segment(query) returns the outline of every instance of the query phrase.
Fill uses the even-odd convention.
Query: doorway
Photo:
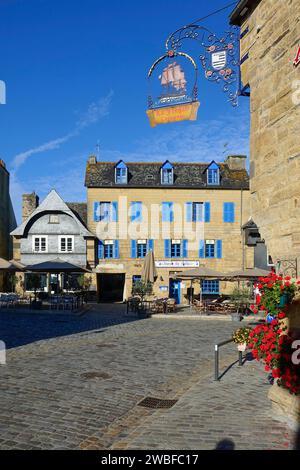
[[[175,299],[176,303],[176,304],[180,304],[181,300],[181,281],[179,280],[170,279],[169,292],[170,297]]]
[[[123,300],[125,281],[125,274],[97,274],[97,283],[98,301],[103,303],[107,302],[109,303],[118,302],[122,302]]]

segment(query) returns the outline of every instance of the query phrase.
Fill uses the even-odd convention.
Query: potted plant
[[[32,273],[29,278],[28,281],[27,285],[29,289],[34,291],[34,300],[33,300],[31,305],[33,309],[41,309],[42,305],[42,301],[41,300],[37,300],[37,292],[41,285],[41,280],[40,275],[36,273]]]
[[[252,330],[250,327],[243,327],[238,329],[234,332],[232,337],[234,342],[237,344],[237,347],[239,351],[245,351],[247,347],[248,341],[249,343],[250,334]]]
[[[250,303],[251,294],[249,288],[245,288],[235,287],[232,292],[230,298],[231,296],[231,301],[233,302],[237,309],[236,313],[232,314],[232,319],[235,320],[241,320],[241,316],[240,312],[242,308],[246,305]]]
[[[140,281],[135,282],[132,287],[132,296],[136,295],[140,297],[141,301],[139,308],[139,313],[145,314],[146,313],[146,309],[143,302],[145,297],[145,296],[150,295],[153,293],[153,286],[151,282],[146,282],[142,280],[138,280]]]

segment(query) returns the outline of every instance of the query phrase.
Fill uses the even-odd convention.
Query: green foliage
[[[153,291],[153,286],[151,282],[145,282],[141,280],[136,282],[135,282],[132,287],[132,295],[137,295],[141,297],[142,299],[147,295],[151,295]]]
[[[250,288],[243,288],[235,287],[232,292],[230,296],[233,303],[238,306],[251,302],[253,295]]]

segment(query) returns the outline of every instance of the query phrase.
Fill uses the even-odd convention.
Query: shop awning
[[[199,266],[199,267],[191,269],[186,271],[178,272],[176,274],[172,274],[171,278],[178,279],[204,279],[208,278],[213,279],[223,279],[225,275],[226,274],[211,269],[204,266]]]
[[[27,271],[35,272],[56,273],[91,273],[91,271],[81,266],[76,265],[72,263],[67,262],[57,257],[56,259],[36,264],[26,266]]]

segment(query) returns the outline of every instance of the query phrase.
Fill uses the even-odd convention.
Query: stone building
[[[9,173],[6,168],[4,162],[0,159],[0,257],[8,260],[12,258],[12,246],[10,236],[10,230],[16,227],[16,222],[12,205],[9,192]],[[0,273],[0,291],[4,290],[4,275]]]
[[[25,265],[33,265],[45,262],[54,262],[58,259],[85,268],[87,265],[87,239],[93,239],[93,236],[86,227],[86,219],[87,215],[85,203],[65,203],[55,190],[52,190],[39,206],[39,197],[34,193],[23,195],[22,214],[23,223],[10,233],[14,239],[14,259]],[[40,290],[47,292],[51,285],[51,291],[56,291],[58,282],[64,282],[55,275],[50,276],[46,272],[40,275]],[[30,273],[25,273],[25,290],[30,290]]]
[[[244,243],[242,226],[248,221],[250,213],[249,204],[249,184],[248,175],[245,167],[246,156],[229,156],[224,163],[174,163],[170,162],[158,163],[97,162],[96,157],[90,157],[87,164],[85,183],[87,188],[88,228],[96,236],[96,240],[88,239],[87,261],[94,269],[94,282],[99,301],[116,300],[122,301],[130,296],[133,283],[140,278],[145,255],[151,248],[154,252],[158,273],[158,278],[154,285],[154,294],[159,297],[174,296],[179,303],[185,303],[189,297],[189,284],[172,279],[172,274],[201,264],[219,271],[226,272],[254,266],[254,247]],[[211,280],[202,282],[202,293],[209,295],[231,292],[233,284]],[[185,223],[194,234],[197,226],[201,231],[200,238],[194,243],[186,234]]]
[[[299,277],[300,247],[300,110],[300,68],[295,61],[300,42],[300,0],[241,0],[230,16],[230,23],[241,26],[241,77],[244,86],[248,85],[250,89],[251,123],[250,154],[250,174],[251,214],[267,244],[269,252],[277,266],[278,270]]]

